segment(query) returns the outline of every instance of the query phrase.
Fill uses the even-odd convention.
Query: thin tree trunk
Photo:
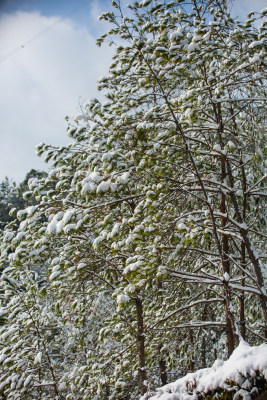
[[[260,302],[262,311],[262,315],[264,320],[265,325],[264,330],[264,335],[267,339],[267,308],[266,303],[267,297],[264,291],[264,282],[262,273],[258,257],[254,250],[253,245],[250,240],[248,234],[248,229],[245,225],[241,225],[244,223],[234,191],[230,192],[238,223],[241,224],[239,231],[245,245],[247,252],[249,258],[253,266],[255,273],[258,285],[261,290],[260,298]],[[230,184],[231,188],[234,188],[234,181],[231,168],[228,162],[227,164],[227,170]]]
[[[228,352],[228,356],[230,356],[238,343],[237,336],[235,332],[234,322],[231,307],[231,298],[229,286],[227,280],[224,280],[223,289],[224,301],[224,305],[226,324],[227,348]],[[228,235],[222,234],[221,240],[223,253],[222,258],[222,265],[223,273],[230,275],[230,263],[228,255],[229,253],[229,242]],[[224,192],[222,192],[221,197],[220,212],[225,215],[227,210],[226,209],[226,196]],[[226,170],[225,161],[223,158],[221,161],[221,181],[224,182],[226,175]],[[228,219],[223,216],[221,218],[221,229],[224,230]]]
[[[201,357],[201,360],[202,368],[206,368],[206,341],[204,336],[202,339]]]
[[[242,215],[244,222],[246,219],[247,197],[246,191],[247,193],[247,185],[243,159],[242,161],[242,157],[240,160],[240,165],[242,176],[242,184],[243,198],[242,211]],[[244,340],[246,339],[246,335],[245,314],[245,292],[243,291],[242,290],[239,301],[240,303],[240,333]],[[241,264],[243,269],[245,270],[246,266],[246,247],[244,242],[242,242],[241,245]],[[244,288],[245,284],[245,274],[246,273],[242,272],[243,278],[241,281],[241,284]]]
[[[163,345],[161,342],[158,346],[159,362],[160,377],[162,385],[163,386],[167,384],[167,378],[166,363],[162,356],[161,351],[161,349]],[[162,282],[160,279],[158,282],[158,301],[162,302],[163,301],[162,292],[163,287]],[[160,263],[161,260],[159,258],[158,262]]]
[[[201,360],[202,368],[205,368],[206,366],[206,341],[204,335],[202,339],[201,354]],[[203,322],[207,320],[207,309],[208,309],[207,305],[205,305],[203,311],[202,317],[201,319]]]
[[[243,339],[246,340],[246,331],[245,312],[245,293],[243,290],[239,298],[240,310],[240,332]],[[245,252],[246,250],[245,245],[242,241],[241,246],[241,263],[243,268],[245,268]],[[243,272],[243,279],[241,280],[241,284],[244,288],[245,284],[245,276]]]
[[[162,357],[160,352],[162,347],[162,343],[160,343],[158,347],[159,359],[159,363],[160,377],[162,385],[163,386],[167,384],[167,379],[166,362],[165,361]]]
[[[145,394],[147,390],[147,387],[144,382],[146,379],[145,358],[145,340],[144,329],[143,312],[143,308],[142,301],[138,296],[135,300],[137,313],[137,321],[138,325],[137,334],[138,347],[139,367],[139,376],[140,388],[141,394]]]
[[[214,348],[214,359],[216,362],[217,358],[217,348]]]
[[[193,357],[194,350],[193,352],[194,346],[194,341],[192,331],[193,330],[189,328],[189,336],[191,344],[191,349],[192,357],[190,361],[190,365],[189,367],[191,372],[195,371],[194,370],[195,364]]]

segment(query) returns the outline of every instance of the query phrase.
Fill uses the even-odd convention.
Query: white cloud
[[[83,101],[90,97],[99,97],[96,87],[96,81],[98,77],[106,74],[113,50],[108,47],[99,49],[95,44],[95,38],[84,28],[73,24],[70,20],[66,20],[7,59],[0,64],[0,181],[6,175],[20,182],[31,168],[44,168],[43,162],[35,156],[35,146],[42,141],[51,144],[66,144],[69,140],[66,134],[67,122],[63,119],[67,115],[76,115],[79,100]],[[56,17],[46,17],[36,13],[18,12],[14,14],[3,14],[0,19],[0,59],[17,47],[57,20]]]

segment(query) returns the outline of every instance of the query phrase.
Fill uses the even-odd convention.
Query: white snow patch
[[[76,229],[76,224],[69,224],[65,226],[64,229],[64,233],[67,234],[71,231]]]
[[[100,172],[95,171],[91,173],[90,173],[89,177],[91,181],[95,182],[96,183],[100,182],[103,178],[99,173]]]
[[[38,353],[35,358],[34,363],[35,364],[40,364],[42,359],[42,352],[38,352]]]
[[[200,50],[200,48],[198,44],[194,42],[191,42],[188,47],[188,52],[193,52],[197,50]]]
[[[87,264],[85,263],[79,263],[77,266],[77,270],[80,270],[86,267]]]
[[[24,382],[24,387],[27,387],[31,381],[33,377],[32,375],[29,375]]]
[[[99,246],[97,245],[105,239],[106,238],[102,235],[100,236],[98,236],[98,237],[94,239],[93,243],[93,247]]]
[[[124,294],[119,294],[117,297],[117,302],[118,304],[122,304],[126,303],[130,300],[129,296],[128,296]]]
[[[97,193],[106,192],[109,190],[110,186],[110,181],[102,181],[97,187],[96,193],[97,191]]]
[[[1,363],[6,359],[8,355],[6,354],[2,354],[0,357],[0,363]]]
[[[185,224],[183,223],[179,223],[177,227],[178,227],[179,230],[187,230],[187,228]]]
[[[65,213],[64,214],[63,218],[62,219],[65,226],[71,219],[75,213],[76,212],[75,209],[71,209],[69,210]]]
[[[267,344],[263,344],[259,346],[251,347],[249,344],[242,340],[239,345],[234,351],[228,361],[216,360],[212,367],[201,369],[193,373],[190,373],[174,382],[157,389],[157,393],[150,397],[150,400],[196,400],[198,397],[197,393],[205,393],[219,388],[226,389],[229,387],[226,382],[227,380],[237,382],[240,386],[245,382],[244,377],[256,371],[261,371],[267,380]],[[139,399],[141,400],[145,400],[145,395]],[[190,394],[187,389],[191,387]]]
[[[172,42],[179,38],[183,37],[183,33],[178,29],[177,31],[172,33],[170,36],[170,41]]]
[[[259,46],[261,46],[263,43],[260,41],[255,41],[251,43],[248,47],[249,48],[253,48]]]
[[[49,278],[51,282],[53,280],[60,275],[60,271],[56,271],[52,272],[52,273]]]
[[[4,233],[4,237],[3,240],[4,242],[8,242],[13,239],[14,236],[14,232],[8,231]]]
[[[118,177],[117,182],[122,184],[126,184],[128,182],[130,174],[130,171],[126,171],[128,172],[124,172],[121,176]]]
[[[81,193],[81,194],[85,194],[90,193],[95,191],[96,187],[96,185],[95,184],[91,182],[87,182],[83,187]]]
[[[224,274],[224,279],[227,283],[230,279],[230,276],[229,275],[226,271]]]
[[[261,59],[259,54],[256,53],[254,56],[255,57],[250,58],[249,60],[251,64],[260,62]]]
[[[8,311],[6,308],[5,308],[0,308],[0,317],[1,317],[9,312]]]
[[[217,152],[220,152],[221,150],[221,146],[219,144],[215,144],[213,147],[213,150]]]

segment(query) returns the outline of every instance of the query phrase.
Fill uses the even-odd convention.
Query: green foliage
[[[24,198],[29,206],[17,212],[17,222],[6,225],[1,242],[1,266],[7,266],[1,279],[2,307],[7,320],[0,333],[0,387],[7,399],[130,400],[162,384],[164,373],[170,381],[188,372],[213,363],[218,354],[221,358],[237,344],[237,329],[245,318],[246,338],[256,345],[264,334],[265,315],[262,267],[265,259],[266,216],[265,209],[266,187],[266,156],[263,112],[266,95],[264,61],[264,25],[256,27],[231,20],[224,1],[193,1],[191,10],[182,2],[154,1],[131,2],[129,16],[124,16],[119,2],[114,2],[115,12],[101,16],[113,25],[108,35],[118,36],[119,42],[107,77],[100,80],[99,88],[105,90],[107,100],[103,105],[96,99],[89,100],[67,130],[73,141],[67,146],[57,147],[41,144],[36,151],[54,164],[48,175],[30,177]]]

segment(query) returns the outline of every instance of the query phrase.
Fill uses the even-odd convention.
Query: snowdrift
[[[201,369],[193,373],[190,373],[174,382],[157,389],[155,393],[151,397],[147,394],[143,396],[140,400],[150,399],[151,400],[197,400],[206,394],[216,391],[225,390],[233,390],[235,394],[235,399],[242,398],[246,400],[250,399],[252,394],[258,391],[257,384],[257,377],[261,377],[267,381],[267,344],[263,344],[259,346],[252,347],[244,341],[241,341],[239,345],[235,350],[227,361],[216,360],[212,367]]]

